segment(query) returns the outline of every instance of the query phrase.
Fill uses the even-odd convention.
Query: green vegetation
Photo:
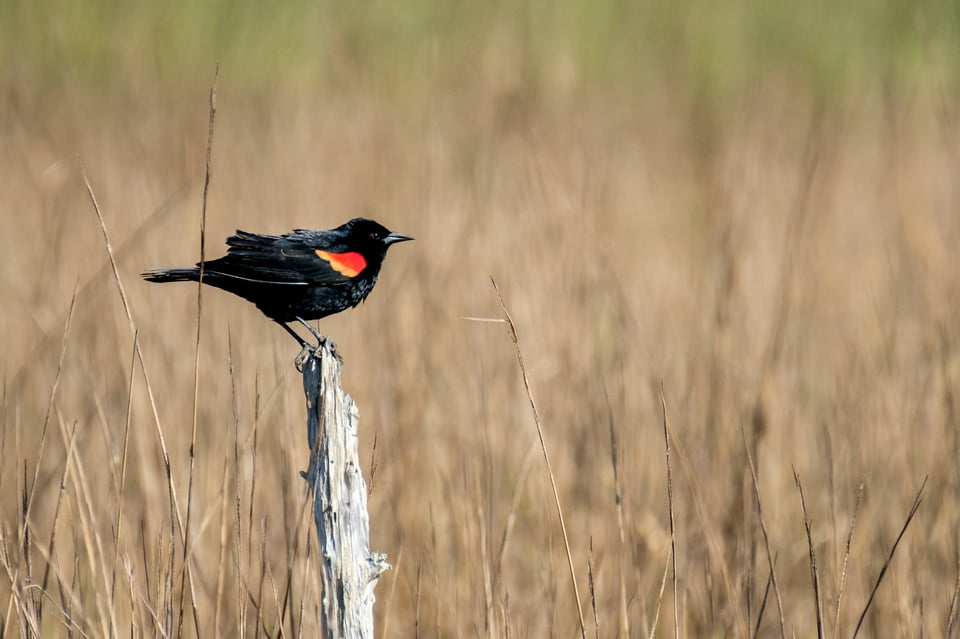
[[[957,82],[960,57],[960,5],[950,0],[901,1],[889,0],[806,1],[619,0],[548,2],[542,0],[478,2],[431,0],[360,2],[294,0],[280,3],[222,0],[177,1],[173,3],[53,0],[0,2],[0,47],[7,72],[52,89],[64,81],[118,88],[154,81],[167,88],[208,82],[213,62],[220,59],[233,82],[254,92],[274,88],[342,87],[370,81],[400,92],[429,82],[443,86],[470,85],[484,79],[476,67],[485,57],[504,56],[502,63],[522,70],[526,81],[542,84],[559,73],[572,74],[585,92],[615,85],[642,92],[665,80],[675,87],[711,94],[740,91],[768,73],[827,94],[872,77],[901,84],[935,73],[951,87]]]

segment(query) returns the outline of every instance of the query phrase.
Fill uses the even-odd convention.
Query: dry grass
[[[822,105],[763,82],[735,109],[707,118],[697,101],[671,91],[630,101],[468,90],[398,107],[368,92],[255,99],[232,93],[228,72],[220,80],[206,231],[209,256],[235,227],[277,233],[296,227],[325,228],[362,213],[418,239],[391,251],[377,289],[365,306],[322,323],[345,357],[344,384],[360,406],[362,458],[377,463],[370,501],[373,544],[396,565],[378,586],[378,630],[390,636],[576,636],[581,628],[553,494],[510,336],[502,324],[469,322],[465,317],[502,317],[488,278],[495,277],[520,335],[530,384],[536,397],[589,635],[671,636],[678,618],[680,637],[780,635],[780,618],[764,594],[774,565],[785,636],[815,636],[821,610],[823,636],[850,636],[883,573],[860,633],[938,636],[956,628],[960,471],[958,272],[954,251],[960,237],[956,119],[933,90],[902,97],[872,86]],[[62,102],[21,99],[3,102],[0,204],[3,393],[0,408],[0,634],[87,635],[315,636],[318,611],[316,548],[305,506],[303,409],[293,341],[243,302],[213,290],[203,294],[195,457],[191,457],[197,292],[190,285],[155,287],[137,279],[143,268],[192,263],[196,259],[207,119],[205,95],[134,99],[79,93]],[[79,154],[103,213],[135,330],[131,332],[75,155]],[[673,495],[673,541],[668,510],[660,378],[666,391]],[[927,475],[924,501],[886,564],[918,487]],[[663,594],[669,560],[676,561],[676,597]]]

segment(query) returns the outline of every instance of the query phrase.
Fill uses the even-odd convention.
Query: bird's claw
[[[295,366],[298,372],[302,373],[304,364],[306,363],[311,356],[315,356],[317,347],[307,343],[303,343],[301,351],[295,358]]]
[[[330,338],[322,337],[318,344],[314,345],[307,343],[303,343],[302,348],[300,352],[295,359],[295,365],[298,371],[302,373],[304,365],[310,357],[315,357],[324,350],[328,350],[336,359],[339,365],[343,365],[343,358],[338,352],[336,344]]]
[[[323,337],[319,343],[317,347],[321,349],[326,347],[329,351],[336,359],[339,365],[343,365],[343,359],[339,353],[336,345],[334,341],[327,337]]]

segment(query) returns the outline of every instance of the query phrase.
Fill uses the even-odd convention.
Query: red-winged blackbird
[[[328,316],[356,306],[363,301],[373,289],[389,246],[412,238],[390,231],[375,221],[363,218],[356,218],[336,228],[324,231],[296,230],[281,236],[259,235],[239,230],[227,239],[228,250],[226,256],[203,263],[203,283],[225,290],[253,302],[267,317],[278,323],[305,348],[307,343],[286,324],[297,320],[321,342],[325,339],[307,322]],[[200,277],[200,262],[193,268],[159,269],[146,271],[141,275],[150,282],[197,281]]]

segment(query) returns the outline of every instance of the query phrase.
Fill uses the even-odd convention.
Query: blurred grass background
[[[550,492],[509,338],[502,327],[463,319],[500,316],[488,276],[496,276],[516,321],[557,473],[589,632],[596,612],[600,636],[647,636],[654,625],[669,539],[658,383],[663,380],[673,433],[679,618],[682,636],[779,636],[777,605],[764,599],[768,570],[744,448],[755,458],[788,635],[815,636],[816,618],[803,520],[791,465],[803,481],[820,573],[827,630],[850,635],[922,479],[929,476],[924,501],[893,562],[862,631],[868,636],[956,635],[960,474],[958,274],[960,5],[950,1],[674,2],[224,2],[0,2],[0,233],[3,389],[0,428],[0,633],[273,636],[317,633],[316,545],[305,517],[303,409],[291,340],[251,307],[216,291],[204,292],[189,586],[181,605],[182,542],[168,492],[158,433],[166,438],[181,517],[185,513],[193,407],[195,288],[147,286],[137,276],[142,269],[196,261],[209,86],[221,63],[207,234],[208,256],[235,227],[264,232],[331,227],[359,214],[418,238],[390,252],[378,288],[364,306],[321,323],[345,355],[345,386],[359,404],[374,545],[397,567],[377,587],[378,632],[383,636],[576,636],[578,624]],[[145,360],[131,368],[133,342],[80,173],[79,154],[104,213]],[[671,634],[674,603],[668,584],[656,629]],[[618,521],[611,453],[618,456],[624,520]],[[74,287],[79,291],[59,374],[58,360]],[[847,562],[846,541],[861,482],[865,488]],[[588,560],[595,580],[595,602],[588,596]],[[143,371],[158,403],[155,420]]]
[[[804,3],[737,1],[718,3],[696,0],[665,2],[658,0],[583,2],[373,2],[369,3],[292,1],[274,5],[220,0],[160,4],[145,2],[117,3],[101,0],[81,4],[49,0],[38,3],[7,1],[0,9],[0,33],[6,83],[21,82],[36,91],[54,90],[68,83],[114,92],[207,86],[211,61],[218,58],[231,73],[232,86],[257,94],[280,89],[313,90],[331,86],[352,90],[373,89],[391,94],[423,96],[424,84],[450,89],[484,80],[471,70],[494,50],[534,88],[561,82],[584,92],[618,88],[643,95],[654,82],[668,80],[674,89],[704,93],[709,100],[748,89],[760,74],[776,74],[806,91],[836,95],[839,90],[879,76],[902,88],[939,71],[948,87],[955,85],[960,36],[960,7],[943,0],[925,0],[913,3],[853,1],[838,4],[819,0]]]

